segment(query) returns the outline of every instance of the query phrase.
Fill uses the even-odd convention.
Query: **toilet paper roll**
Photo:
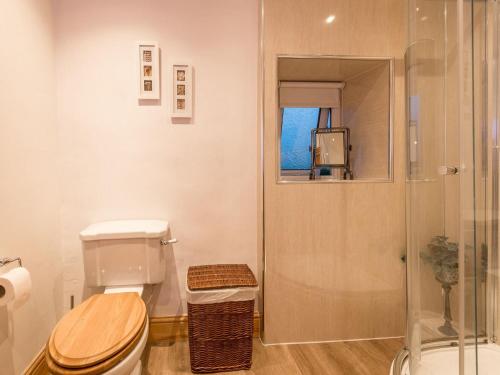
[[[29,298],[32,286],[30,274],[28,270],[22,267],[17,267],[6,273],[0,275],[0,307],[12,301],[19,302],[23,302]]]

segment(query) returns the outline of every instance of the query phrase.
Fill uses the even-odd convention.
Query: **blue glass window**
[[[307,170],[311,168],[311,154],[309,149],[311,141],[311,130],[318,126],[318,119],[320,112],[320,108],[294,108],[288,107],[283,109],[281,144],[281,170]],[[330,114],[328,114],[328,127],[330,127]]]
[[[311,137],[311,130],[317,127],[319,112],[319,108],[284,108],[283,112],[281,144],[281,169],[288,170],[303,170],[311,168],[311,157],[309,149]]]

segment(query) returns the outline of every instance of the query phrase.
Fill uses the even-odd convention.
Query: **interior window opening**
[[[342,112],[341,103],[343,83],[314,83],[280,82],[281,92],[281,139],[280,166],[282,175],[295,176],[307,176],[311,181],[317,178],[328,177],[339,179],[352,178],[352,173],[349,166],[348,155],[350,145],[346,144],[344,139],[338,136],[342,127]]]
[[[392,58],[301,57],[280,56],[278,62],[277,139],[277,182],[340,182],[354,180],[385,182],[392,182],[392,153],[393,79],[394,71]]]

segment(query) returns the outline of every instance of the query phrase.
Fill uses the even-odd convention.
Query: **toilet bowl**
[[[146,345],[149,331],[147,309],[142,297],[143,285],[161,283],[165,277],[165,260],[163,248],[168,230],[168,223],[160,220],[122,220],[94,224],[79,233],[82,243],[86,284],[90,287],[104,287],[104,293],[93,295],[68,313],[57,323],[46,345],[45,356],[50,372],[55,375],[141,375],[141,363],[140,359]]]
[[[135,292],[122,291],[92,296],[61,319],[54,329],[46,346],[46,361],[51,372],[55,375],[92,375],[96,374],[119,375],[140,374],[141,370],[140,358],[147,342],[148,332],[148,319],[145,305],[140,296]]]

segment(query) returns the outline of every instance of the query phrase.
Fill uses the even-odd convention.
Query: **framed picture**
[[[176,77],[177,81],[185,81],[186,76],[185,72],[186,74],[185,70],[179,69],[181,70],[177,70],[177,72]]]
[[[174,118],[191,118],[192,116],[193,105],[192,100],[192,66],[188,64],[174,64],[172,70],[173,71],[172,102],[172,111],[171,116]]]
[[[149,100],[147,99],[155,100],[160,99],[160,93],[159,48],[157,42],[138,42],[139,72],[139,89],[138,98],[142,100]]]
[[[185,99],[177,99],[176,108],[178,110],[185,110]]]

